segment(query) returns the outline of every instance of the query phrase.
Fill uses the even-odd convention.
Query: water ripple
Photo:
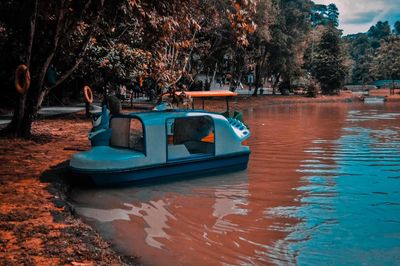
[[[332,105],[279,106],[250,110],[244,115],[252,130],[252,138],[248,139],[252,150],[248,171],[178,181],[130,188],[101,190],[74,190],[72,197],[78,213],[93,226],[123,254],[139,257],[144,265],[321,265],[395,265],[400,259],[400,107],[384,104],[380,106],[344,105]]]

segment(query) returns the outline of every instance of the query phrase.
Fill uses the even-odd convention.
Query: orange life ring
[[[143,86],[143,78],[141,75],[139,79],[139,85],[141,89]]]
[[[84,86],[84,97],[86,102],[88,103],[92,103],[93,101],[93,94],[91,88],[88,86]]]
[[[27,66],[23,64],[21,64],[16,68],[15,77],[15,86],[18,93],[22,94],[26,93],[30,86],[30,80],[31,82],[30,74],[29,70]],[[22,73],[23,77],[23,82],[22,84],[20,83],[21,79],[20,78]]]

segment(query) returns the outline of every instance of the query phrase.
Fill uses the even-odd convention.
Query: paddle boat
[[[70,161],[70,168],[76,179],[88,178],[97,185],[102,186],[127,182],[141,181],[154,178],[161,179],[179,176],[189,176],[220,171],[246,170],[250,152],[249,146],[244,145],[244,141],[249,138],[250,133],[246,125],[237,119],[220,114],[201,110],[177,110],[165,108],[159,108],[153,111],[114,115],[110,116],[106,106],[103,106],[101,115],[94,120],[93,128],[89,135],[92,146],[90,150],[74,154]],[[227,92],[224,96],[229,97]],[[207,95],[206,91],[202,96]]]
[[[363,103],[372,104],[382,104],[388,99],[384,96],[366,96],[361,99],[365,102]]]

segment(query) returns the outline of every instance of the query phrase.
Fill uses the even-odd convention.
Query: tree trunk
[[[22,137],[26,138],[31,136],[31,128],[34,117],[36,117],[38,109],[37,101],[38,97],[33,97],[35,93],[35,88],[31,88],[26,94],[21,95],[18,103],[14,111],[12,120],[8,126],[1,132],[2,135],[6,135],[14,137]]]
[[[23,95],[20,95],[20,98],[14,110],[12,121],[7,127],[0,132],[0,134],[10,135],[16,137],[29,137],[31,134],[31,129],[32,123],[45,97],[50,91],[50,90],[59,85],[69,77],[72,73],[80,64],[90,43],[91,36],[94,28],[97,26],[104,4],[104,0],[100,0],[100,2],[94,21],[83,42],[81,52],[77,55],[77,60],[70,70],[66,71],[61,77],[56,84],[50,87],[44,87],[45,79],[47,71],[51,63],[59,45],[60,38],[65,28],[65,16],[67,13],[67,6],[65,6],[65,1],[61,1],[57,18],[57,25],[53,36],[48,48],[49,52],[42,62],[31,65],[32,51],[35,35],[37,14],[38,10],[38,1],[36,0],[33,3],[32,15],[30,19],[30,26],[29,39],[27,47],[26,62],[31,72],[31,86],[27,92]],[[89,8],[91,1],[87,1],[83,15]]]
[[[43,102],[45,97],[47,96],[49,92],[49,88],[46,87],[42,90],[41,90],[38,96],[38,99],[36,105],[36,109],[39,110],[42,105]]]
[[[395,93],[394,94],[395,88],[394,84],[394,80],[392,77],[392,86],[390,91],[390,95],[394,95]]]
[[[215,66],[212,79],[211,81],[211,85],[214,83],[217,70],[218,66],[218,64],[216,61]]]
[[[260,86],[261,76],[261,72],[260,65],[257,61],[255,71],[255,89],[253,93],[253,96],[257,97],[258,93],[258,90]]]
[[[280,74],[278,74],[275,78],[275,79],[273,83],[273,95],[277,94],[276,93],[276,89],[279,83],[280,78]]]

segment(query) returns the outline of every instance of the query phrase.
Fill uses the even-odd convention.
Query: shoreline
[[[73,208],[69,205],[67,198],[69,186],[60,178],[65,172],[65,163],[77,149],[86,149],[90,147],[87,134],[91,127],[90,121],[84,117],[83,112],[62,118],[49,118],[37,121],[33,125],[33,140],[27,140],[0,138],[0,159],[2,163],[0,177],[0,264],[12,265],[19,264],[54,264],[77,265],[138,265],[137,258],[127,257],[117,253],[95,230],[74,215]],[[262,96],[246,98],[241,97],[231,101],[231,110],[282,104],[335,103],[351,103],[359,100],[351,94],[346,93],[340,96],[326,96],[314,98],[308,98],[300,96]],[[221,100],[207,100],[205,107],[214,111],[223,111],[225,107]],[[198,101],[196,107],[202,104]],[[396,97],[393,101],[400,101]]]
[[[90,122],[79,116],[74,118],[52,119],[46,119],[35,122],[33,129],[34,136],[33,140],[10,139],[4,138],[0,139],[0,159],[3,163],[1,175],[0,200],[0,265],[108,265],[135,265],[135,258],[123,257],[117,254],[98,234],[95,230],[75,216],[71,207],[67,201],[67,192],[69,188],[59,176],[63,174],[66,162],[74,151],[64,150],[68,147],[74,147],[89,148],[86,138],[86,134],[90,126]],[[65,135],[64,130],[70,132],[76,132],[76,135]]]

